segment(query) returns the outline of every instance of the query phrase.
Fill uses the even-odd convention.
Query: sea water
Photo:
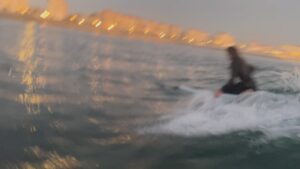
[[[96,168],[107,169],[275,169],[294,169],[300,166],[300,68],[298,63],[244,54],[246,60],[256,67],[255,76],[259,91],[238,96],[225,95],[218,98],[214,98],[214,92],[228,80],[228,60],[224,51],[170,44],[158,43],[81,32],[37,24],[33,22],[16,22],[1,19],[0,24],[0,152],[0,168],[14,169],[18,168],[65,169],[77,168],[90,169]]]

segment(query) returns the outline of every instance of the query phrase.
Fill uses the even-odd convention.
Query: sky
[[[128,14],[167,23],[175,24],[185,29],[192,28],[196,28],[212,34],[220,32],[227,32],[233,35],[241,42],[251,42],[253,41],[271,45],[291,44],[296,45],[300,45],[300,24],[299,20],[300,12],[300,0],[67,0],[70,8],[70,12],[79,12],[87,14],[105,9],[110,9],[122,12]],[[30,3],[35,6],[45,6],[47,0],[30,0]]]

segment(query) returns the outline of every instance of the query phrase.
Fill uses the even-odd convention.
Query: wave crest
[[[166,134],[172,134],[184,136],[193,136],[216,135],[224,134],[239,131],[261,131],[267,135],[274,137],[281,136],[296,136],[300,135],[300,97],[298,96],[276,94],[265,92],[261,92],[249,93],[237,96],[226,95],[219,98],[215,99],[211,91],[198,91],[188,103],[173,114],[162,118],[158,123],[153,126],[143,130],[142,132]]]

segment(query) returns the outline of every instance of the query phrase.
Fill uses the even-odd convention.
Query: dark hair
[[[238,58],[241,58],[237,48],[234,46],[230,46],[232,47],[228,47],[226,50],[230,56],[231,59],[234,60]]]

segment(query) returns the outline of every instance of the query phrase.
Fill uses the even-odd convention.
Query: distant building
[[[0,0],[0,10],[2,11],[6,9],[8,5],[10,0]]]
[[[213,38],[213,45],[217,47],[221,47],[222,48],[234,45],[236,44],[235,38],[231,35],[228,33],[220,33],[216,35]]]
[[[59,21],[64,20],[68,15],[68,5],[66,1],[64,0],[48,0],[48,5],[47,10],[50,14],[50,18],[54,20]]]
[[[266,45],[253,42],[250,43],[246,45],[248,46],[245,47],[245,51],[253,53],[267,54],[269,50],[270,51],[274,49],[270,46]]]
[[[295,58],[299,58],[300,56],[300,46],[292,45],[282,45],[281,47],[280,45],[280,50],[282,53],[280,54],[284,57]]]
[[[169,35],[171,39],[176,39],[180,38],[183,33],[182,29],[180,27],[173,25],[171,25],[170,28],[169,34],[171,35]]]
[[[155,22],[156,21],[149,20],[142,18],[137,17],[124,14],[110,10],[105,10],[98,14],[98,16],[102,22],[102,27],[108,31],[112,31],[112,30],[130,34],[148,36],[163,39],[177,39],[181,36],[182,32],[181,28],[173,25]]]
[[[196,44],[200,44],[204,45],[209,39],[209,34],[203,31],[195,29],[191,29],[187,31],[184,34],[183,40],[187,42]]]
[[[28,9],[28,0],[0,0],[0,9],[1,11],[5,11],[11,13],[17,13],[22,11]]]

